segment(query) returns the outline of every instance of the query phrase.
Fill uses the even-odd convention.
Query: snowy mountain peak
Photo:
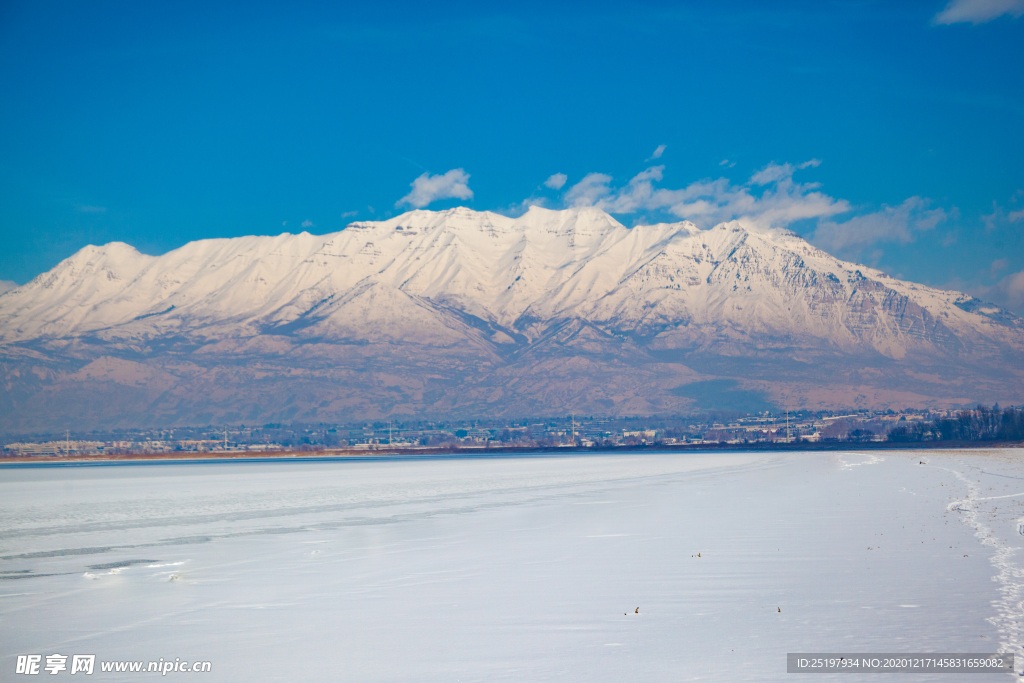
[[[353,223],[339,233],[319,236],[303,233],[195,241],[160,257],[145,256],[124,243],[87,247],[7,297],[0,303],[0,333],[6,341],[91,334],[100,330],[116,339],[123,324],[131,337],[158,337],[171,317],[175,331],[191,330],[203,336],[254,332],[269,322],[278,325],[324,316],[359,287],[375,282],[428,302],[456,307],[492,324],[532,337],[536,330],[517,329],[517,321],[525,314],[531,321],[578,318],[608,326],[646,331],[695,319],[792,335],[803,331],[844,348],[882,334],[888,339],[875,349],[887,354],[911,341],[890,325],[879,323],[867,339],[844,323],[854,312],[842,309],[854,290],[880,286],[930,312],[969,325],[972,317],[991,322],[992,316],[955,304],[964,296],[895,281],[881,272],[836,260],[788,230],[762,229],[735,220],[704,231],[687,222],[626,227],[597,208],[551,210],[534,206],[518,219],[461,207],[439,212],[414,210],[384,221]],[[832,302],[827,314],[820,308],[825,300]],[[743,312],[756,301],[758,310]]]
[[[609,368],[667,362],[673,368],[688,357],[731,359],[850,359],[865,362],[997,367],[1004,377],[1016,377],[1024,353],[1024,320],[962,294],[896,280],[877,270],[840,261],[787,230],[761,229],[738,220],[701,231],[689,221],[628,227],[593,207],[556,211],[535,206],[518,218],[461,207],[441,212],[414,210],[384,221],[356,222],[331,235],[287,234],[196,241],[160,256],[148,256],[123,243],[86,247],[34,281],[0,296],[0,350],[76,348],[79,356],[162,353],[199,348],[215,354],[244,349],[261,363],[286,349],[293,359],[351,348],[401,349],[410,359],[432,357],[409,371],[415,378],[445,366],[446,359],[474,357],[478,371],[557,356],[583,371],[600,374]],[[708,360],[709,367],[732,367],[737,361]]]

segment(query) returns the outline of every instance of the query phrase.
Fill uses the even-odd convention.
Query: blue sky
[[[0,279],[24,283],[87,244],[121,240],[156,255],[194,239],[301,231],[332,232],[355,220],[382,218],[419,204],[433,209],[458,205],[514,213],[527,204],[603,206],[626,224],[689,218],[704,225],[738,216],[788,226],[835,254],[926,284],[963,289],[1024,312],[1024,0],[942,0],[938,2],[652,3],[639,5],[542,2],[494,8],[465,3],[282,4],[4,2],[0,11]]]

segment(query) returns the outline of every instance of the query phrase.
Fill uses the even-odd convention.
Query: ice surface
[[[1023,572],[1017,554],[1024,541],[1024,450],[982,452],[755,454],[655,454],[408,461],[185,464],[0,469],[0,678],[11,678],[17,654],[97,654],[97,660],[210,660],[217,681],[595,681],[784,680],[787,651],[968,652],[1015,651],[1020,658]],[[909,675],[905,680],[951,680],[944,675]]]

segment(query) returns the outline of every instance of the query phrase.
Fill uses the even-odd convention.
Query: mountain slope
[[[0,295],[0,356],[7,382],[1,405],[11,413],[6,429],[31,429],[35,409],[61,412],[60,401],[69,401],[73,420],[76,394],[134,393],[141,397],[88,420],[130,424],[143,418],[180,422],[226,419],[309,419],[338,420],[397,414],[441,415],[457,410],[471,413],[650,412],[685,410],[693,404],[678,387],[703,379],[730,377],[786,406],[951,403],[979,400],[1021,401],[1024,320],[965,295],[900,281],[876,270],[839,261],[786,230],[761,230],[737,221],[702,231],[687,222],[627,228],[596,208],[552,211],[535,207],[518,219],[460,208],[442,212],[413,211],[383,222],[353,223],[340,233],[203,240],[154,258],[121,243],[87,247],[31,282]],[[221,387],[211,395],[202,393],[215,375]],[[284,405],[273,396],[296,396]]]

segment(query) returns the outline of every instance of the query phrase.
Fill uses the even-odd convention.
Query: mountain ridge
[[[695,381],[728,378],[790,407],[892,403],[950,405],[980,399],[1023,401],[1024,319],[967,295],[897,280],[878,270],[840,261],[785,229],[764,229],[740,220],[702,230],[687,222],[626,227],[599,209],[530,210],[518,219],[459,207],[442,212],[415,210],[384,221],[353,223],[337,233],[220,238],[189,243],[162,256],[148,256],[123,243],[85,247],[47,273],[0,295],[0,363],[8,388],[0,399],[11,413],[6,429],[29,428],[34,410],[57,410],[55,395],[94,391],[107,395],[128,387],[147,396],[139,408],[88,419],[106,424],[143,419],[144,410],[173,422],[250,415],[244,419],[279,419],[282,412],[258,395],[261,390],[295,395],[305,381],[308,395],[291,416],[306,419],[374,418],[389,415],[439,415],[454,409],[479,413],[558,414],[572,410],[617,414],[684,411],[693,403],[674,389]],[[109,377],[118,360],[164,388],[160,391]],[[219,374],[221,406],[189,396]],[[388,385],[375,362],[401,375]],[[91,374],[89,367],[105,357],[103,373]]]

